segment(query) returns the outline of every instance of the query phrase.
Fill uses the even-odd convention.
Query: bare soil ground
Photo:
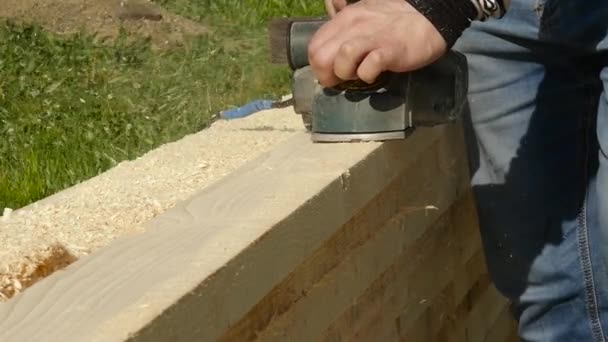
[[[122,27],[128,33],[135,37],[149,38],[155,48],[171,47],[182,43],[186,37],[199,35],[209,32],[206,27],[198,23],[168,12],[159,6],[146,0],[2,0],[0,7],[0,17],[19,22],[40,24],[47,30],[60,34],[72,34],[84,31],[95,36],[101,42],[111,41],[118,36]]]

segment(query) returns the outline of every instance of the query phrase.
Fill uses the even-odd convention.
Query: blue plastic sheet
[[[221,118],[228,120],[243,118],[264,110],[271,109],[275,101],[269,100],[255,100],[243,106],[237,108],[224,111],[220,113]]]

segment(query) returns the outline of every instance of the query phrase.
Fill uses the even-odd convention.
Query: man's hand
[[[309,59],[311,67],[316,77],[323,86],[330,87],[346,80],[360,79],[371,84],[382,71],[404,72],[420,68],[435,61],[445,53],[447,48],[446,41],[429,21],[404,0],[363,0],[355,4],[344,7],[345,1],[336,1],[326,0],[326,5],[331,2],[333,9],[338,11],[329,22],[316,33],[309,45]]]

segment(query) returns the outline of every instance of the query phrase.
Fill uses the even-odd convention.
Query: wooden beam
[[[517,342],[517,338],[516,336],[517,330],[517,326],[516,322],[512,318],[511,312],[509,306],[505,306],[499,317],[493,325],[487,332],[487,334],[485,338],[485,342]]]
[[[424,234],[398,256],[390,267],[386,268],[382,276],[375,280],[347,311],[327,329],[324,339],[329,340],[368,340],[374,337],[385,336],[379,339],[389,341],[399,338],[414,341],[424,341],[423,336],[437,335],[444,318],[439,315],[434,315],[435,307],[440,307],[442,315],[450,315],[456,308],[476,281],[486,272],[480,260],[479,243],[475,224],[471,220],[475,213],[470,210],[470,197],[466,196],[459,201],[435,223],[426,229]],[[455,214],[467,211],[468,215]]]
[[[439,246],[445,239],[438,239],[438,234],[427,232],[429,228],[452,204],[466,188],[465,177],[450,177],[445,171],[454,169],[454,165],[446,170],[432,165],[439,165],[437,153],[428,153],[420,157],[413,168],[409,168],[372,203],[380,203],[376,207],[359,211],[366,219],[364,223],[357,222],[353,230],[362,230],[364,234],[355,234],[347,233],[347,237],[363,235],[365,240],[351,244],[352,248],[344,253],[335,267],[318,280],[316,284],[310,284],[306,290],[306,295],[291,306],[288,313],[281,315],[275,314],[271,325],[265,330],[258,333],[259,338],[266,341],[273,340],[284,341],[291,335],[306,341],[315,339],[345,310],[388,268],[404,253],[409,255],[409,266],[396,270],[401,273],[407,273],[415,265],[424,265],[424,259],[418,254],[423,250],[420,235],[430,236],[431,245],[435,243]],[[465,160],[458,149],[452,149],[450,156],[455,163],[463,165]],[[419,165],[428,165],[422,177],[414,177],[420,172]],[[447,142],[435,147],[444,151],[451,148]],[[316,307],[324,307],[316,315],[309,315]],[[382,314],[389,316],[391,307],[387,306]],[[323,256],[315,259],[323,262],[332,258]],[[425,209],[430,204],[438,209]],[[349,330],[353,331],[356,328],[350,325]],[[230,340],[241,340],[235,336]],[[313,262],[316,268],[319,262]],[[301,274],[297,269],[294,273]]]
[[[475,215],[471,210],[462,132],[456,125],[416,130],[407,140],[384,143],[338,144],[312,144],[306,134],[296,134],[294,138],[154,220],[144,233],[127,237],[47,278],[0,307],[0,341],[126,341],[303,340],[348,334],[351,321],[363,335],[377,336],[391,320],[416,321],[429,307],[419,303],[426,297],[433,299],[442,293],[464,298],[479,276],[479,241],[476,235]]]

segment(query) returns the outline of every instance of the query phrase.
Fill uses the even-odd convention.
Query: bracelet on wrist
[[[484,21],[491,17],[498,18],[502,18],[505,14],[510,3],[510,0],[470,0],[476,8],[478,13],[476,20]]]

